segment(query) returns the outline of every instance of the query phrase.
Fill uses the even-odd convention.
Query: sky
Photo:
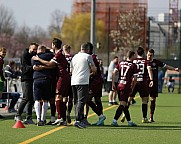
[[[32,28],[36,26],[36,25],[40,26],[45,29],[47,28],[50,23],[51,15],[56,9],[57,9],[68,14],[68,15],[72,12],[73,4],[73,0],[0,0],[0,5],[2,4],[6,7],[13,12],[14,16],[18,26],[26,25]],[[158,13],[168,12],[169,2],[169,0],[148,0],[148,15],[150,16],[154,16],[158,15]],[[180,1],[179,6],[179,10],[181,7],[181,0],[178,1]]]

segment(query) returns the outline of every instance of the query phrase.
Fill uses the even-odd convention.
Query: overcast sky
[[[51,13],[55,11],[54,10],[58,9],[68,14],[70,14],[72,9],[73,1],[74,0],[0,0],[0,4],[2,4],[8,8],[9,9],[13,11],[15,19],[16,19],[18,27],[19,26],[23,26],[21,25],[25,24],[30,27],[34,27],[34,26],[38,25],[45,29],[46,28],[47,28],[50,23]],[[155,16],[159,13],[168,12],[169,3],[169,0],[148,0],[148,10],[149,15],[154,16]],[[179,10],[181,7],[181,0],[179,4]]]

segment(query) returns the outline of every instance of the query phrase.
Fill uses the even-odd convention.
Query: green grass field
[[[68,144],[72,143],[77,144],[130,144],[180,144],[181,142],[181,95],[177,94],[160,94],[157,100],[157,106],[155,114],[155,123],[141,124],[142,117],[141,108],[141,102],[139,97],[136,101],[137,101],[136,105],[130,107],[130,112],[132,119],[139,127],[128,127],[126,122],[122,124],[119,120],[120,127],[113,127],[110,125],[115,113],[117,106],[108,107],[107,102],[107,96],[103,96],[104,113],[107,118],[104,126],[90,126],[85,129],[79,129],[73,126],[62,127],[50,126],[45,126],[39,127],[35,125],[26,125],[26,128],[18,129],[11,128],[15,123],[12,117],[8,117],[4,120],[0,120],[0,144],[15,144],[19,143],[26,144],[24,143],[43,144],[54,144],[58,143],[63,144]],[[92,123],[96,122],[99,118],[90,111],[90,115],[89,120]],[[148,114],[149,117],[149,111]]]

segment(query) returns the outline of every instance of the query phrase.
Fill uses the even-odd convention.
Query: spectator
[[[171,77],[173,76],[170,76],[168,81],[166,85],[167,85],[168,89],[168,93],[170,93],[170,89],[172,89],[172,94],[174,92],[175,80]]]
[[[7,87],[7,83],[8,85],[10,80],[10,84],[11,83],[13,79],[17,79],[18,77],[16,74],[15,69],[14,71],[15,65],[15,61],[10,61],[8,65],[6,65],[4,69],[5,75],[5,76],[8,80],[6,80],[6,85]],[[16,93],[17,91],[17,87],[15,83],[13,84],[15,91]],[[7,92],[9,92],[8,89]]]
[[[106,92],[106,85],[107,77],[105,77],[104,70],[103,63],[102,59],[99,59],[99,65],[101,73],[101,76],[103,80],[103,84],[104,92]]]
[[[112,61],[111,61],[108,69],[107,84],[108,91],[109,95],[109,102],[108,104],[109,106],[114,105],[118,105],[118,103],[116,101],[117,94],[117,90],[115,89],[114,91],[112,88],[112,77],[113,71],[116,66],[118,63],[118,58],[119,57],[115,56]],[[118,81],[119,75],[117,72],[117,75],[115,77],[115,82],[114,80],[116,87],[118,83]]]
[[[13,80],[11,79],[17,78],[18,78],[18,77],[15,72],[14,69],[15,65],[15,61],[10,61],[8,65],[6,65],[4,69],[5,73],[5,76],[8,80],[6,80],[6,84],[4,88],[4,92],[2,96],[5,98],[3,99],[7,99],[7,94],[11,100],[10,105],[8,109],[9,114],[10,113],[13,112],[17,112],[14,107],[18,100],[20,96],[19,92],[18,94],[17,92],[16,94],[17,90],[16,84],[13,84],[15,91],[15,92],[12,92],[7,89],[7,87],[9,84],[8,79],[9,80]],[[9,96],[8,94],[9,92]]]
[[[10,106],[9,104],[8,111],[9,113],[16,112],[17,112],[14,107],[15,107],[16,104],[20,96],[20,93],[15,92],[11,92],[10,91],[9,96],[8,93],[4,91],[2,95],[2,99],[7,99],[7,97],[9,97],[10,100],[11,98]]]
[[[158,73],[158,92],[161,93],[162,93],[162,89],[164,81],[164,74],[163,70],[160,70]]]
[[[15,66],[15,61],[10,61],[8,65],[6,65],[4,69],[5,73],[5,77],[13,78],[17,78],[17,76],[14,70]]]

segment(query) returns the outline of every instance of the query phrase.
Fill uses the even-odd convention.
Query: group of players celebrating
[[[46,47],[40,44],[37,49],[37,55],[32,57],[32,63],[34,71],[33,76],[33,93],[35,102],[34,105],[37,118],[37,125],[42,126],[46,124],[48,125],[62,125],[66,126],[67,122],[71,123],[70,113],[71,113],[73,105],[73,97],[71,85],[71,77],[70,64],[73,56],[70,52],[71,47],[69,45],[65,45],[61,48],[62,43],[61,40],[54,38],[52,44],[53,53],[46,53]],[[145,51],[142,47],[138,47],[135,55],[135,51],[128,51],[125,60],[119,62],[113,72],[112,89],[118,92],[118,96],[120,103],[117,109],[113,120],[111,124],[114,126],[118,126],[117,121],[123,112],[128,122],[128,126],[138,126],[131,121],[129,110],[130,101],[134,98],[138,91],[142,101],[142,109],[143,117],[142,122],[145,123],[150,122],[154,122],[153,116],[154,114],[156,103],[156,97],[158,97],[158,67],[165,68],[171,70],[179,71],[179,69],[165,64],[159,60],[153,59],[154,55],[154,49],[149,49],[147,53],[147,58],[144,58]],[[85,107],[86,107],[85,113],[82,114],[82,125],[79,125],[79,128],[84,128],[91,123],[87,122],[87,118],[89,107],[96,113],[99,118],[97,122],[93,125],[103,125],[106,118],[103,114],[103,108],[101,100],[102,94],[102,87],[103,79],[98,60],[97,55],[93,54],[93,45],[87,41],[86,45],[90,48],[88,54],[91,55],[97,70],[96,69],[96,73],[91,73],[89,80],[89,93]],[[49,100],[51,111],[51,117],[50,122],[46,123],[46,115],[48,108],[48,102]],[[147,118],[149,96],[150,94],[150,119]],[[115,80],[116,73],[119,73],[119,78],[118,83],[115,83],[114,78]],[[20,114],[16,115],[16,119],[21,119]],[[55,121],[55,117],[56,109],[58,114]],[[94,96],[94,101],[92,100]],[[135,57],[136,53],[137,57]]]
[[[124,111],[124,115],[128,122],[128,126],[137,126],[136,124],[131,121],[129,110],[129,106],[131,101],[135,96],[138,91],[142,101],[142,113],[143,117],[142,119],[142,123],[145,123],[154,122],[154,118],[153,118],[156,105],[156,97],[158,97],[158,69],[159,67],[164,68],[171,70],[179,71],[179,69],[168,65],[156,59],[153,59],[154,55],[154,51],[153,49],[149,49],[147,53],[147,57],[145,59],[144,56],[144,50],[142,47],[138,47],[137,51],[136,52],[137,56],[135,59],[135,52],[133,51],[128,51],[126,60],[119,62],[117,66],[114,70],[113,75],[112,88],[117,90],[118,91],[118,95],[120,102],[120,104],[117,109],[113,120],[112,123],[113,126],[118,126],[118,125],[117,121]],[[114,80],[116,73],[119,73],[119,79],[118,84],[116,87]],[[150,97],[150,119],[147,118],[149,95]],[[121,118],[124,119],[124,117]]]

